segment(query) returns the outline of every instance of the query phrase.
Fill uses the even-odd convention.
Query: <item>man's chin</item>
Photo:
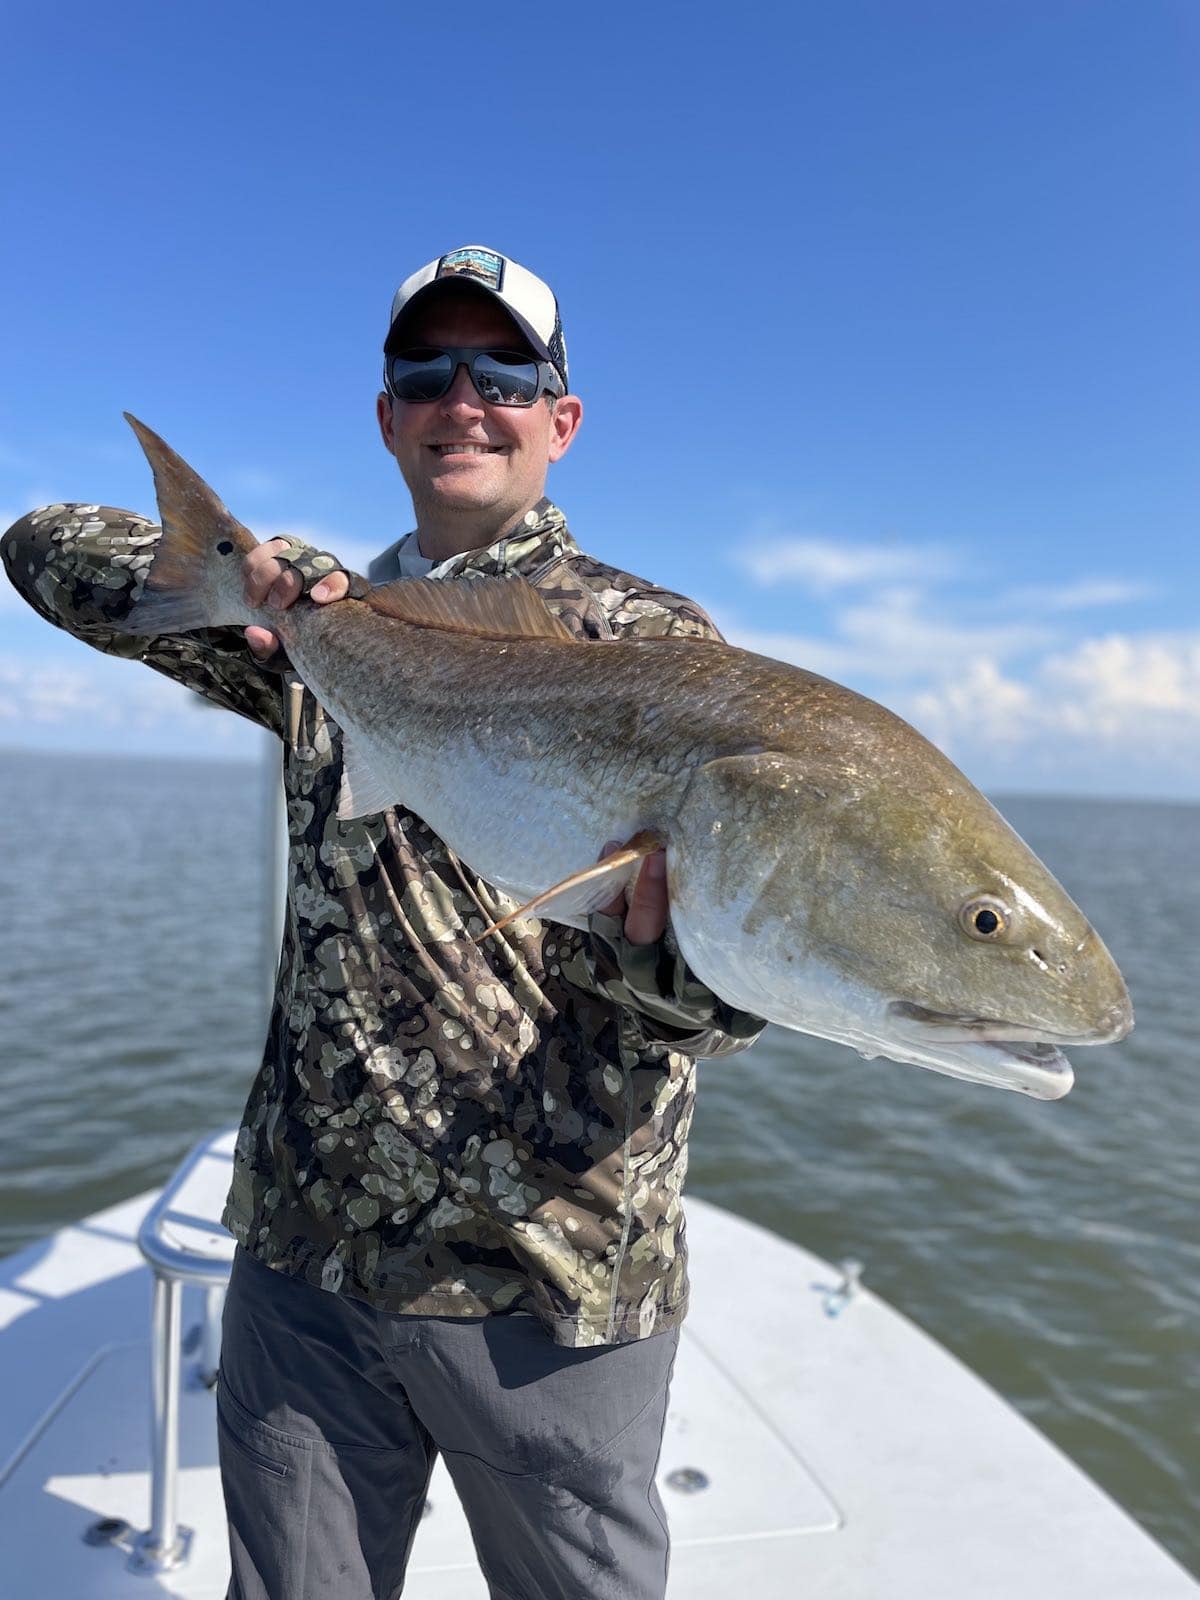
[[[461,475],[448,473],[427,480],[420,495],[413,493],[414,507],[417,511],[419,524],[428,520],[467,518],[477,523],[481,537],[488,535],[493,525],[498,529],[520,509],[509,485],[485,481],[483,473],[473,480],[467,473]]]
[[[490,485],[494,488],[504,478],[503,463],[504,458],[480,455],[434,460],[426,470],[426,481],[432,486],[444,488]]]
[[[452,485],[438,484],[431,487],[426,503],[441,510],[456,510],[482,512],[494,509],[499,513],[504,503],[504,498],[493,489],[490,493],[484,485]]]

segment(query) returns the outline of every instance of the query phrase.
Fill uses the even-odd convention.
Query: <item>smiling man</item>
[[[558,332],[559,366],[527,320],[522,330],[499,299],[480,294],[469,278],[455,276],[411,289],[394,318],[385,352],[387,391],[378,397],[377,412],[384,443],[395,457],[412,497],[422,555],[438,560],[490,543],[511,532],[543,495],[548,465],[560,460],[575,438],[583,414],[580,400],[566,393],[565,352]],[[522,379],[542,392],[545,404],[491,404],[485,395],[501,401]],[[448,376],[450,386],[435,402],[415,398],[438,388]],[[473,351],[473,367],[441,352],[456,347],[458,355]],[[537,357],[536,378],[528,371],[530,355]],[[506,264],[510,278],[522,273],[515,263]],[[527,287],[535,294],[540,287],[534,279]]]
[[[290,829],[289,913],[264,1061],[247,1103],[225,1219],[239,1244],[226,1306],[217,1416],[237,1600],[362,1600],[399,1594],[435,1456],[442,1452],[463,1502],[492,1600],[662,1600],[669,1542],[654,1478],[687,1283],[681,1199],[697,1059],[745,1048],[763,1024],[724,1005],[689,973],[671,937],[662,856],[648,859],[631,897],[593,916],[586,931],[523,917],[477,944],[476,936],[513,906],[463,864],[420,818],[400,808],[339,824],[342,732],[297,678],[270,631],[225,629],[147,639],[122,633],[121,620],[143,587],[160,530],[141,516],[108,508],[52,506],[20,520],[2,542],[11,579],[42,616],[107,652],[136,658],[280,734]],[[377,421],[412,497],[416,525],[370,564],[370,582],[413,576],[463,583],[483,574],[521,574],[573,632],[594,639],[715,634],[692,602],[584,555],[544,492],[547,469],[569,449],[581,425],[554,295],[539,278],[488,247],[465,246],[405,280],[393,300]],[[335,603],[365,583],[300,541],[272,540],[246,558],[244,582],[250,601]]]

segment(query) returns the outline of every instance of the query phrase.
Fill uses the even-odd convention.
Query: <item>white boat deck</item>
[[[948,1353],[863,1287],[831,1315],[841,1275],[816,1256],[694,1198],[688,1205],[694,1303],[681,1342],[658,1480],[673,1528],[671,1600],[724,1600],[751,1586],[757,1600],[900,1600],[1012,1600],[1196,1600],[1200,1586],[1057,1450]],[[155,1594],[221,1600],[228,1579],[212,1391],[188,1379],[195,1360],[185,1358],[180,1431],[180,1519],[194,1531],[189,1562],[173,1573],[141,1576],[127,1567],[132,1533],[101,1547],[84,1541],[98,1519],[118,1519],[135,1532],[148,1526],[150,1275],[134,1242],[153,1194],[105,1210],[0,1263],[0,1328],[5,1397],[0,1420],[0,1594],[21,1600],[131,1600]],[[438,1464],[411,1564],[405,1600],[487,1600],[463,1515],[444,1467]],[[223,1137],[179,1202],[217,1249],[229,1248],[210,1221],[224,1196],[231,1137]],[[183,1328],[198,1333],[203,1296],[187,1290]],[[703,1473],[708,1486],[690,1493],[671,1485],[682,1472]]]

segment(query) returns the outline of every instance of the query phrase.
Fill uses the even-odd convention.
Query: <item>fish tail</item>
[[[255,612],[243,596],[240,566],[245,555],[259,543],[230,513],[200,476],[152,430],[125,412],[153,470],[162,531],[143,593],[120,623],[124,632],[141,635],[185,632],[208,627],[244,625],[255,620]]]

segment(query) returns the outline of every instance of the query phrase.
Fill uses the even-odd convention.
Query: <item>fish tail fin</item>
[[[144,636],[219,626],[244,625],[256,619],[253,609],[245,599],[241,587],[241,561],[259,542],[230,513],[200,476],[163,439],[128,413],[124,413],[152,467],[162,529],[144,592],[121,621],[123,631]]]

